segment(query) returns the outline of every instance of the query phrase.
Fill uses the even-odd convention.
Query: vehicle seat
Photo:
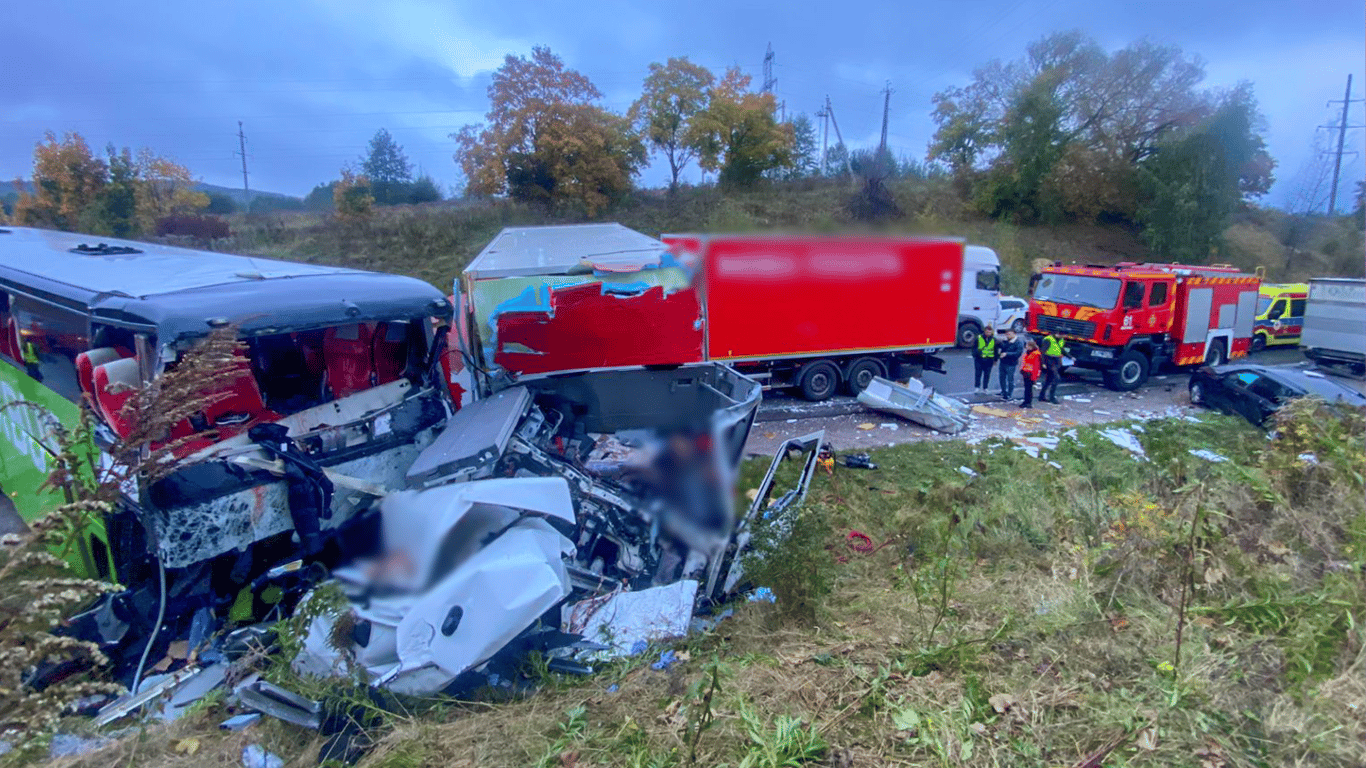
[[[328,386],[334,398],[342,398],[373,387],[372,332],[370,324],[352,324],[325,329],[323,351]]]
[[[222,430],[227,427],[236,427],[251,423],[264,415],[266,410],[262,394],[248,362],[244,359],[239,359],[231,371],[225,374],[221,386],[206,394],[214,400],[203,411],[209,428]]]
[[[110,362],[130,356],[112,347],[99,347],[78,354],[75,359],[78,381],[81,390],[85,395],[97,415],[102,415],[95,395],[94,374],[95,368]]]
[[[138,360],[134,358],[122,358],[96,366],[93,370],[92,384],[98,411],[114,432],[121,438],[129,438],[135,425],[133,415],[124,411],[126,404],[135,397],[142,385]]]
[[[400,322],[378,323],[373,340],[373,355],[375,379],[376,384],[383,384],[395,381],[401,377],[407,365],[407,350],[408,324]]]

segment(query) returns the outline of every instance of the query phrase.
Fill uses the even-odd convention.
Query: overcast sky
[[[969,81],[973,69],[993,58],[1015,59],[1029,42],[1050,32],[1078,27],[1112,50],[1142,37],[1179,46],[1207,61],[1207,86],[1228,86],[1250,79],[1266,117],[1268,147],[1279,163],[1271,203],[1294,200],[1313,156],[1316,126],[1336,121],[1347,75],[1354,74],[1353,96],[1359,98],[1366,83],[1366,14],[1361,0],[925,0],[878,3],[626,2],[622,0],[467,2],[424,0],[235,0],[229,3],[158,3],[117,0],[59,0],[11,6],[3,48],[4,96],[0,98],[0,179],[29,176],[33,146],[47,129],[80,131],[92,145],[148,146],[183,163],[209,183],[242,186],[236,121],[244,121],[251,188],[301,195],[361,155],[371,134],[388,127],[416,165],[448,189],[459,183],[448,133],[483,116],[490,73],[507,53],[529,54],[532,45],[546,45],[605,92],[604,106],[623,112],[637,95],[649,62],[685,55],[717,72],[736,64],[760,81],[765,47],[773,45],[777,95],[792,112],[814,113],[828,93],[848,144],[875,145],[880,128],[883,83],[891,80],[890,143],[896,153],[923,159],[933,128],[929,115],[934,92]],[[639,180],[651,186],[667,181],[667,166],[657,161]],[[1362,158],[1345,161],[1343,189],[1362,177]],[[1348,134],[1348,149],[1362,150],[1362,129]],[[1353,104],[1350,123],[1363,124],[1362,104]]]

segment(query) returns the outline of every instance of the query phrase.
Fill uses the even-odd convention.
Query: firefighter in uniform
[[[30,377],[41,382],[42,376],[39,367],[40,359],[36,345],[31,339],[27,339],[23,342],[22,351],[22,358],[27,372]]]
[[[1054,404],[1058,404],[1056,389],[1061,378],[1062,367],[1062,359],[1066,352],[1066,346],[1062,339],[1054,335],[1052,331],[1045,331],[1042,343],[1043,374],[1039,394],[1039,402],[1048,402]]]

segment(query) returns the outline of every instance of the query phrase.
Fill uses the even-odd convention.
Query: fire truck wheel
[[[814,402],[826,400],[834,394],[840,382],[839,371],[833,363],[823,360],[818,360],[803,367],[799,380],[799,387],[805,400]]]
[[[1211,344],[1206,357],[1205,361],[1207,365],[1214,366],[1222,365],[1227,362],[1227,351],[1225,347],[1225,341],[1222,339],[1218,339]]]
[[[1104,373],[1105,382],[1108,387],[1117,391],[1131,391],[1140,387],[1148,378],[1150,365],[1147,357],[1139,351],[1129,350],[1122,354],[1118,359],[1114,368]]]
[[[981,331],[977,324],[970,322],[959,324],[956,343],[958,348],[967,349],[973,348]]]
[[[848,365],[845,372],[843,388],[846,393],[852,396],[856,396],[871,383],[874,377],[885,377],[886,373],[881,362],[873,358],[859,358]]]

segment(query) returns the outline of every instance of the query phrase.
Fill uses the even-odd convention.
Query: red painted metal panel
[[[964,245],[960,242],[882,238],[718,237],[705,239],[706,294],[709,355],[711,359],[762,358],[951,346],[955,339]]]
[[[699,362],[702,358],[701,313],[695,287],[666,293],[659,285],[635,294],[604,293],[603,283],[589,283],[550,290],[550,311],[510,311],[497,315],[495,362],[510,372],[528,374],[592,368]]]

